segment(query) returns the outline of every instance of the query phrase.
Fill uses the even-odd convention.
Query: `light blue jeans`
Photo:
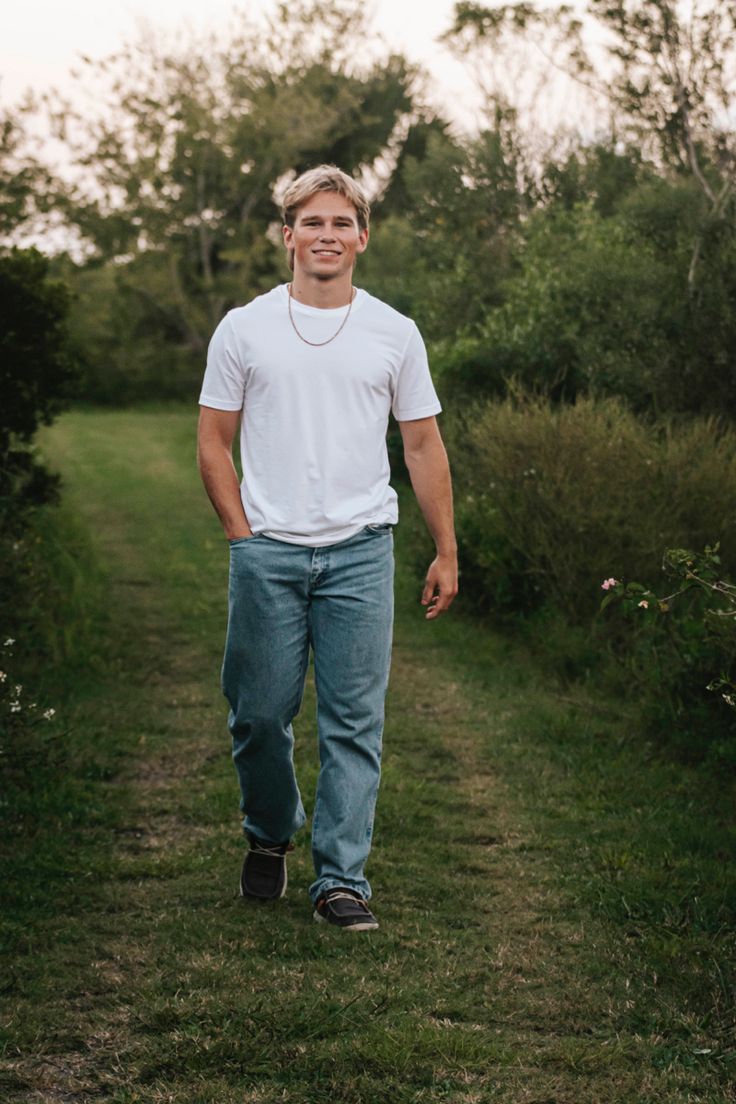
[[[393,614],[393,534],[390,526],[368,526],[346,541],[317,548],[283,542],[259,535],[230,542],[229,620],[222,674],[223,691],[230,705],[229,726],[233,743],[233,758],[240,785],[244,830],[277,843],[290,839],[307,820],[294,771],[292,721],[300,709],[311,646],[314,656],[320,767],[312,826],[312,852],[316,876],[309,893],[314,901],[328,888],[345,885],[369,900],[372,891],[363,871],[370,849],[379,776],[385,699],[390,667]]]

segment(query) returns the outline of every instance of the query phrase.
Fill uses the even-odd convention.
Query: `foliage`
[[[726,693],[736,662],[733,618],[714,614],[705,595],[687,590],[677,610],[658,620],[638,603],[652,602],[659,580],[662,546],[679,549],[721,541],[723,565],[717,576],[721,580],[736,572],[736,433],[713,419],[643,423],[617,399],[578,398],[574,404],[551,404],[548,399],[523,392],[517,385],[506,399],[476,405],[463,416],[454,413],[446,434],[454,472],[462,592],[472,594],[473,608],[502,618],[524,633],[564,683],[587,678],[636,703],[640,727],[687,758],[707,755],[721,763],[734,762],[733,717],[718,695],[706,693],[705,685],[723,679]],[[607,591],[615,587],[617,578],[643,581],[629,584],[624,603],[635,616],[598,617],[601,578]],[[673,552],[666,562],[669,571],[693,570]]]
[[[40,708],[37,702],[29,700],[28,693],[7,668],[12,665],[14,638],[6,637],[0,646],[0,660],[3,668],[0,672],[0,730],[15,748],[23,742],[28,730],[43,722],[51,722],[57,711],[52,707]],[[0,757],[7,755],[9,750],[7,746],[0,746]]]
[[[19,118],[4,110],[0,115],[0,240],[6,242],[15,230],[29,223],[39,213],[48,211],[53,205],[55,182],[51,174],[32,153],[29,147],[28,137]]]
[[[658,574],[662,545],[684,547],[722,540],[727,570],[736,569],[736,432],[719,427],[717,421],[700,419],[683,424],[663,420],[652,428],[642,423],[617,399],[595,401],[587,397],[561,407],[517,389],[504,401],[481,404],[453,418],[447,434],[453,463],[462,562],[476,572],[476,584],[495,608],[523,614],[551,603],[572,623],[589,625],[597,607],[595,595],[599,580],[610,575],[612,566],[624,577],[653,580]]]
[[[672,0],[587,0],[582,13],[599,35],[586,35],[581,12],[566,4],[542,8],[524,1],[491,7],[463,0],[455,5],[453,23],[444,36],[449,45],[463,57],[478,56],[481,64],[492,65],[492,59],[523,37],[576,79],[605,96],[615,111],[617,136],[629,138],[644,148],[646,155],[700,178],[714,172],[731,191],[733,183],[728,181],[736,150],[727,118],[736,88],[736,73],[733,68],[733,36],[736,29],[736,4],[731,0],[724,3],[685,7]],[[588,46],[589,39],[604,51],[605,67],[597,64]],[[698,179],[706,195],[714,181]]]
[[[4,401],[0,429],[0,524],[6,539],[22,530],[29,510],[55,496],[58,482],[37,459],[30,446],[38,425],[50,422],[70,398],[75,377],[75,360],[67,325],[70,296],[67,287],[49,277],[49,263],[37,250],[14,250],[0,257],[0,381]]]
[[[462,142],[440,133],[430,134],[422,158],[407,157],[401,167],[400,184],[406,195],[400,216],[394,215],[385,226],[380,221],[386,205],[390,211],[393,204],[391,190],[375,212],[379,228],[361,262],[361,272],[366,271],[389,293],[396,292],[429,341],[452,340],[459,331],[476,329],[490,309],[502,301],[502,280],[509,267],[512,243],[519,223],[531,205],[533,193],[530,170],[518,141],[514,119],[498,112],[493,128],[485,129],[472,139]],[[402,274],[404,288],[382,283],[383,267]],[[392,258],[393,236],[399,226],[399,259]]]
[[[541,10],[525,2],[503,5],[493,9],[467,1],[456,4],[454,22],[446,37],[464,56],[479,52],[484,59],[509,46],[509,40],[528,39],[580,84],[592,86],[613,112],[615,136],[641,148],[645,156],[677,176],[690,178],[701,193],[700,217],[691,246],[687,286],[695,293],[699,280],[699,264],[703,244],[734,201],[736,142],[729,120],[736,96],[733,44],[736,27],[736,2],[689,6],[687,13],[673,0],[587,0],[586,15],[603,33],[605,68],[596,65],[586,45],[582,21],[569,4]]]
[[[535,212],[525,225],[523,247],[517,250],[516,267],[503,283],[504,303],[488,312],[477,332],[447,346],[440,363],[453,394],[459,397],[502,394],[510,377],[559,399],[573,401],[578,394],[619,395],[644,414],[674,412],[736,414],[736,368],[729,352],[736,342],[736,225],[725,222],[707,238],[701,251],[701,281],[697,298],[691,297],[688,280],[692,235],[697,231],[699,198],[693,185],[656,179],[643,180],[618,199],[617,209],[607,217],[597,211],[593,198],[570,207],[560,201]]]
[[[692,727],[692,711],[706,712],[702,691],[705,681],[703,673],[711,665],[707,689],[715,693],[731,710],[736,710],[736,586],[722,577],[721,559],[718,544],[699,554],[689,549],[670,548],[663,554],[663,572],[676,583],[673,593],[661,595],[641,583],[608,578],[602,585],[608,592],[601,604],[602,610],[615,603],[627,614],[640,620],[653,618],[665,622],[665,632],[657,632],[660,639],[664,637],[667,675],[662,688],[674,722]],[[728,722],[723,720],[718,727],[728,729]],[[731,748],[730,759],[736,762],[736,755]],[[661,700],[657,713],[663,713]]]

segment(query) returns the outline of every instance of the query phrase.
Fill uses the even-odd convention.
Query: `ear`
[[[293,232],[292,228],[285,224],[282,228],[283,240],[285,245],[287,249],[293,247]]]
[[[364,252],[367,247],[369,236],[369,228],[366,228],[359,231],[358,242],[356,252],[360,253]]]

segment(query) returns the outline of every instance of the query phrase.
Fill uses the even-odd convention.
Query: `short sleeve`
[[[198,404],[222,410],[233,411],[242,410],[244,399],[244,375],[237,352],[235,335],[228,314],[218,325],[212,337],[208,348],[206,369]]]
[[[442,408],[434,388],[430,373],[425,345],[417,327],[412,322],[412,331],[404,353],[395,387],[392,405],[392,412],[397,421],[415,420],[434,415],[440,412]]]

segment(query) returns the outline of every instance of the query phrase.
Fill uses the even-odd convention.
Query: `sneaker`
[[[277,899],[283,897],[286,891],[287,884],[286,853],[294,849],[294,845],[290,841],[275,843],[262,839],[248,832],[250,848],[245,857],[240,878],[240,896],[262,899]]]
[[[377,929],[379,925],[364,899],[355,892],[344,887],[338,887],[327,890],[317,901],[313,915],[315,920],[324,921],[351,931],[368,931]]]

